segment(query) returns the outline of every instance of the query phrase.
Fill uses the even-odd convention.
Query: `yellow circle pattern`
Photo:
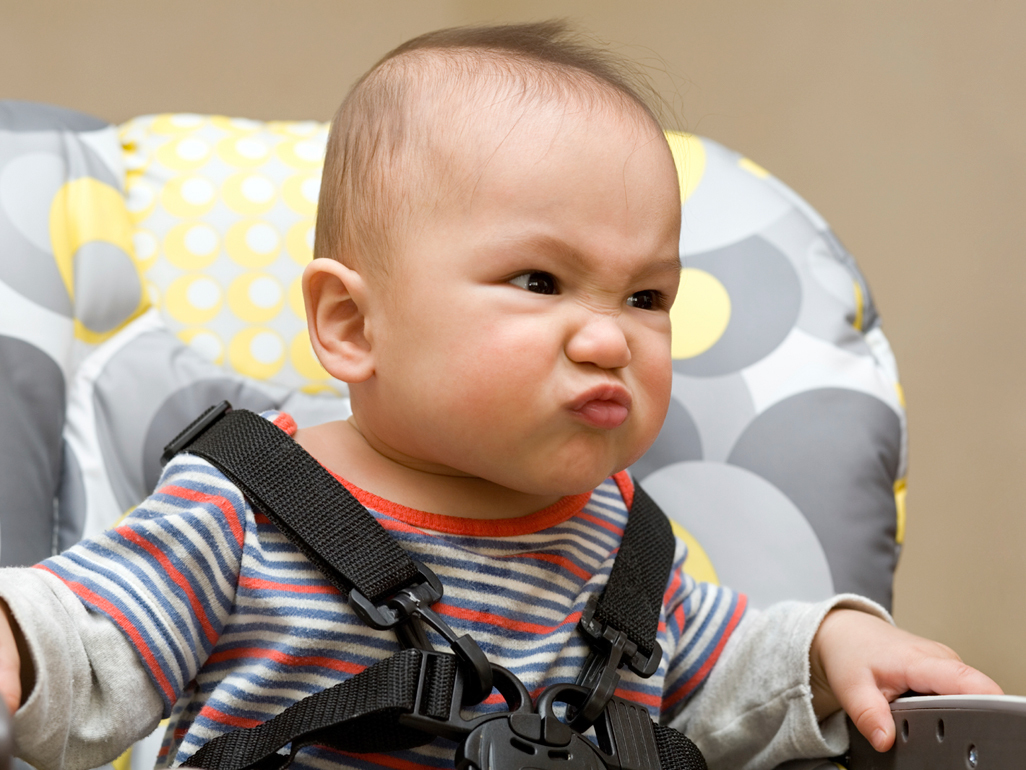
[[[265,380],[275,375],[285,363],[285,346],[280,336],[272,330],[260,327],[250,327],[237,334],[230,343],[228,353],[230,363],[237,372],[256,379]]]
[[[145,270],[143,282],[148,303],[157,305],[172,332],[199,354],[241,374],[266,379],[288,388],[305,388],[307,392],[340,391],[314,357],[306,337],[300,270],[311,261],[317,200],[328,126],[314,121],[273,123],[213,116],[161,115],[135,119],[121,128],[122,147],[131,159],[127,182],[134,247],[140,267]]]
[[[229,308],[240,319],[248,323],[266,323],[278,315],[284,305],[285,293],[277,279],[264,273],[250,272],[237,277],[230,285],[227,293]]]
[[[274,205],[277,199],[278,190],[273,181],[265,175],[248,171],[244,171],[233,175],[224,182],[221,189],[222,196],[226,204],[233,210],[245,216],[257,216],[267,213]]]
[[[164,253],[169,262],[180,269],[188,271],[200,270],[212,264],[219,254],[220,240],[216,230],[205,222],[192,220],[184,222],[173,227],[164,238]]]
[[[180,277],[171,283],[166,292],[164,299],[164,307],[172,317],[184,324],[195,325],[208,323],[219,313],[223,304],[223,293],[219,284],[211,277],[202,273],[190,273]]]
[[[254,269],[265,267],[273,263],[279,256],[281,249],[281,238],[277,230],[265,221],[250,218],[237,222],[230,227],[225,238],[226,251],[235,263],[247,268]]]
[[[193,135],[187,135],[164,145],[156,152],[156,159],[169,169],[180,172],[193,172],[206,164],[211,154],[211,148],[209,144],[200,138]]]
[[[270,155],[270,147],[258,138],[244,134],[240,135],[228,135],[217,144],[217,154],[223,160],[233,166],[244,168],[255,168],[264,164]]]
[[[730,297],[722,283],[709,273],[695,268],[684,268],[681,272],[679,292],[670,313],[673,333],[671,352],[674,359],[685,359],[694,357],[708,350],[718,341],[729,324],[731,313]]]
[[[323,164],[325,147],[324,142],[319,142],[314,139],[298,139],[300,140],[284,141],[278,144],[277,153],[280,159],[290,167],[303,170],[319,170]]]
[[[320,186],[320,174],[297,174],[286,179],[282,187],[282,196],[288,206],[301,216],[310,217],[315,216]]]
[[[184,329],[177,334],[178,338],[204,358],[214,363],[222,364],[224,360],[224,344],[215,332],[202,327]]]
[[[174,216],[182,218],[198,218],[210,211],[214,206],[217,200],[216,189],[212,182],[202,176],[196,175],[181,175],[170,180],[161,191],[160,200],[166,210]]]

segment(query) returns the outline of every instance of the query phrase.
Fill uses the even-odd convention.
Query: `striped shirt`
[[[107,615],[130,640],[161,696],[170,721],[160,755],[160,766],[179,764],[215,735],[264,722],[300,699],[345,680],[399,649],[393,633],[368,628],[312,563],[261,514],[255,512],[238,489],[205,460],[184,453],[169,463],[154,493],[118,526],[38,565],[61,578],[89,608]],[[621,471],[587,494],[568,497],[527,517],[499,520],[473,520],[422,512],[391,503],[339,479],[409,553],[436,573],[445,585],[444,597],[434,608],[458,634],[470,633],[491,661],[512,670],[534,696],[550,684],[575,681],[589,650],[576,626],[588,598],[602,591],[619,546],[634,490],[629,476]],[[745,610],[745,597],[714,585],[697,583],[681,570],[687,548],[678,540],[657,637],[665,655],[656,674],[643,680],[624,668],[616,694],[646,706],[653,718],[666,722],[679,712],[708,674]],[[387,767],[404,770],[453,766],[453,743],[439,738],[424,747],[386,754],[346,754],[320,747],[305,748],[296,758],[295,767]],[[296,426],[288,415],[271,411],[264,416],[291,434]],[[503,699],[494,692],[477,710],[503,709]],[[427,635],[437,649],[448,649],[440,636],[429,630]]]

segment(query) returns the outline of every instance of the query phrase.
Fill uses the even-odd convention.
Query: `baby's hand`
[[[20,705],[22,694],[20,657],[10,616],[9,610],[5,602],[0,599],[0,694],[9,712],[13,714]]]
[[[842,707],[877,751],[886,751],[893,745],[895,729],[888,703],[909,690],[925,694],[1002,694],[1001,688],[987,676],[963,663],[956,653],[946,646],[903,631],[876,617],[856,610],[836,609],[827,615],[813,641],[810,654],[813,704],[817,718],[822,719]]]

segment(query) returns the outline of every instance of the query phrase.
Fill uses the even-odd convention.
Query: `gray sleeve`
[[[891,622],[889,614],[877,604],[859,596],[843,594],[821,603],[781,602],[762,611],[749,610],[735,630],[704,685],[670,725],[688,735],[701,749],[711,770],[770,770],[788,759],[833,757],[846,751],[848,744],[844,712],[835,713],[819,724],[812,708],[809,653],[813,639],[825,615],[833,608],[851,608],[871,613]]]
[[[27,642],[35,671],[35,685],[30,695],[14,716],[13,725],[17,755],[41,770],[86,770],[113,760],[137,740],[151,733],[161,718],[164,703],[133,648],[117,626],[104,615],[88,610],[60,579],[38,568],[0,570],[0,596],[6,601]]]

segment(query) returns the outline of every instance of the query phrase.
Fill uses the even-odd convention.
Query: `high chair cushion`
[[[148,493],[159,474],[159,453],[166,442],[206,406],[226,398],[242,408],[288,410],[301,426],[349,415],[346,386],[330,379],[312,356],[306,334],[298,277],[311,256],[313,224],[327,125],[316,123],[262,122],[190,115],[147,116],[115,129],[83,116],[37,105],[5,103],[0,116],[0,422],[0,500],[0,561],[28,563],[114,522]],[[658,442],[631,470],[666,511],[691,549],[689,572],[745,590],[756,607],[784,598],[816,599],[851,590],[888,604],[904,516],[905,418],[896,369],[865,279],[824,221],[800,198],[754,163],[706,139],[670,132],[683,194],[681,293],[673,309],[674,399]]]

